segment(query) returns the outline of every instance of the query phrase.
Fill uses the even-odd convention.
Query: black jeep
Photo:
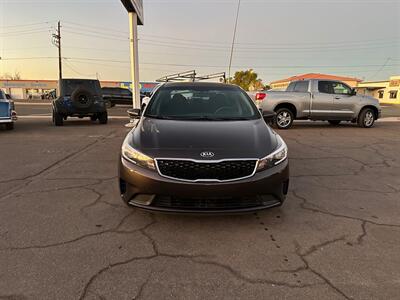
[[[67,117],[80,117],[78,118],[89,117],[93,121],[99,120],[99,124],[106,124],[108,120],[107,110],[105,102],[103,98],[100,84],[98,80],[78,79],[63,79],[59,81],[58,95],[57,99],[52,101],[53,113],[53,123],[57,126],[62,126]]]

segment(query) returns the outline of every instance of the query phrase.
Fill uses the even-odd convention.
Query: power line
[[[102,35],[100,36],[105,36],[109,37],[111,33],[115,38],[116,37],[119,37],[124,39],[129,38],[128,35],[122,34],[121,33],[117,34],[114,32],[110,32],[104,33],[104,31],[99,31],[85,28],[85,33],[87,32],[91,34]],[[75,30],[80,30],[83,28],[77,28],[73,26],[66,26],[64,25],[63,27],[68,29]]]
[[[238,0],[238,3],[236,16],[235,23],[234,27],[232,44],[230,53],[230,57],[228,71],[228,80],[230,83],[231,79],[231,71],[233,55],[235,43],[236,37],[237,28],[239,15],[240,9],[241,0]]]
[[[379,64],[367,64],[365,65],[270,65],[266,66],[260,65],[234,65],[231,67],[240,68],[247,68],[272,69],[288,69],[292,68],[296,69],[307,68],[359,68],[380,67],[383,65]],[[129,61],[119,60],[113,60],[105,58],[95,58],[73,57],[62,57],[62,59],[70,60],[83,61],[91,61],[96,62],[98,61],[103,62],[123,64],[129,63]],[[141,62],[141,64],[146,65],[154,65],[171,66],[192,67],[196,66],[201,67],[208,67],[223,68],[223,65],[210,65],[188,64],[178,64],[155,62]],[[18,58],[14,57],[15,58],[4,58],[1,60],[15,60],[38,59],[54,59],[58,57],[22,57]],[[392,64],[387,64],[386,62],[385,67],[395,67],[400,66],[400,63]]]
[[[377,70],[377,71],[372,77],[371,75],[371,79],[373,79],[386,67],[388,63],[391,59],[390,57],[386,59],[386,60],[379,70]]]
[[[23,24],[7,26],[0,26],[0,28],[9,28],[26,27],[35,26],[37,25],[48,24],[56,22],[57,21],[47,21],[43,22],[33,23],[27,24]]]
[[[69,30],[64,30],[64,32],[65,32],[77,35],[93,37],[102,39],[113,40],[125,41],[129,41],[129,38],[123,38],[111,37],[103,35],[88,34],[80,32],[73,31]]]
[[[84,74],[78,71],[66,60],[64,60],[65,64],[67,67],[69,69],[78,75],[86,77],[89,77],[97,75],[98,74]]]

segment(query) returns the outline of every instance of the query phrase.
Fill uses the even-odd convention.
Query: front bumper
[[[225,183],[204,183],[200,182],[194,183],[170,179],[160,176],[157,171],[147,170],[121,158],[119,168],[120,190],[123,201],[133,206],[148,210],[167,212],[202,213],[213,213],[246,212],[264,209],[281,205],[285,199],[287,193],[289,181],[289,170],[288,161],[268,170],[257,173],[251,178]]]

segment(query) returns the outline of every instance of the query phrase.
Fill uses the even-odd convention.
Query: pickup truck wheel
[[[291,110],[286,108],[281,108],[276,111],[275,124],[278,129],[288,129],[292,126],[294,118],[294,116]]]
[[[99,113],[97,116],[98,119],[100,124],[107,124],[108,120],[108,116],[107,112],[101,112],[103,113]]]
[[[107,108],[111,108],[115,106],[115,104],[110,101],[112,100],[105,100],[105,104]]]
[[[10,123],[6,123],[6,130],[13,130],[14,128],[14,123],[12,122]]]
[[[63,126],[63,116],[60,114],[54,111],[53,112],[52,118],[53,120],[53,124],[56,126]]]
[[[360,113],[358,119],[358,125],[363,128],[370,128],[374,125],[375,121],[375,115],[374,111],[370,108],[364,108]]]
[[[342,122],[339,120],[329,120],[328,122],[332,125],[336,126],[340,124]]]

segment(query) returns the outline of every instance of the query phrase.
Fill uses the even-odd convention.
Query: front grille
[[[199,181],[203,180],[208,181],[212,180],[219,181],[229,181],[249,177],[254,173],[257,161],[255,160],[230,160],[218,162],[200,162],[185,160],[166,160],[157,160],[157,163],[160,175],[171,178],[189,181]]]
[[[270,207],[278,205],[281,202],[273,197],[264,196],[248,197],[230,197],[214,199],[212,198],[186,198],[163,196],[156,196],[151,205],[155,207],[172,209],[183,210],[196,210],[200,211],[215,210],[224,210],[247,209],[255,208],[260,207]]]

